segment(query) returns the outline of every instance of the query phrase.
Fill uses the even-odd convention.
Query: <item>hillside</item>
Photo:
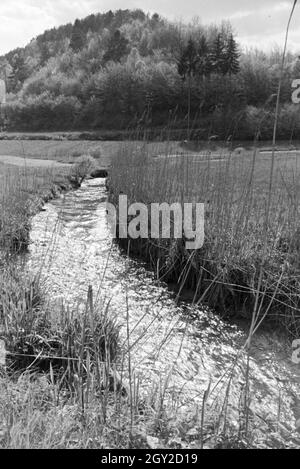
[[[16,49],[0,58],[0,75],[6,80],[8,96],[6,105],[2,112],[2,125],[6,130],[29,131],[73,130],[157,128],[171,127],[181,129],[190,129],[196,137],[205,138],[214,133],[223,137],[253,138],[259,124],[261,138],[269,138],[271,131],[270,119],[274,106],[271,96],[276,92],[279,72],[280,53],[274,50],[268,55],[255,51],[242,51],[229,23],[205,26],[195,22],[191,25],[172,23],[156,14],[151,16],[140,10],[120,10],[91,16],[45,32],[31,41],[25,48]],[[289,138],[293,128],[293,136],[300,136],[300,124],[295,107],[290,102],[291,80],[297,77],[299,67],[295,57],[288,54],[282,96],[283,107],[279,128],[279,137]]]

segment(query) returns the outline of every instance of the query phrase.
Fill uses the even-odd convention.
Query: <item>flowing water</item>
[[[199,430],[200,420],[204,416],[205,434],[214,433],[216,428],[224,428],[224,419],[219,420],[219,414],[226,415],[227,429],[236,430],[240,421],[245,400],[249,398],[245,391],[246,355],[241,350],[247,336],[245,327],[229,324],[213,313],[188,304],[177,304],[173,296],[164,285],[156,281],[154,275],[148,272],[142,264],[124,256],[112,242],[110,229],[106,216],[106,192],[104,179],[87,180],[80,189],[70,192],[51,202],[32,221],[31,243],[27,266],[31,273],[41,272],[50,304],[54,306],[63,300],[73,307],[86,301],[88,286],[92,285],[98,305],[109,304],[110,311],[116,316],[121,326],[121,341],[126,342],[127,322],[130,330],[130,353],[134,380],[139,383],[140,392],[145,398],[164,397],[166,415],[169,419],[169,426],[182,432],[189,430],[190,447],[196,444],[193,435]],[[249,420],[253,437],[256,445],[278,447],[283,444],[300,447],[299,434],[296,430],[300,412],[299,398],[300,366],[292,363],[290,346],[274,333],[260,332],[254,337],[250,360]],[[205,412],[200,416],[206,390]],[[191,430],[191,421],[195,428]]]

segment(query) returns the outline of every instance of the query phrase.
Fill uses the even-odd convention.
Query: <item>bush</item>
[[[87,176],[95,169],[96,165],[95,159],[90,155],[84,155],[80,157],[79,157],[77,161],[73,166],[72,168],[71,177],[75,180],[78,185],[80,185]]]
[[[80,112],[81,106],[77,98],[73,97],[65,97],[61,96],[54,98],[47,93],[34,97],[27,98],[25,101],[15,101],[8,104],[5,108],[5,113],[8,126],[7,130],[30,131],[47,131],[62,130],[72,128],[77,115]]]

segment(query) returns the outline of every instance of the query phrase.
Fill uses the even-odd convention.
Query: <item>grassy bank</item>
[[[65,168],[59,171],[54,169],[22,168],[0,164],[0,204],[1,208],[0,221],[0,244],[2,252],[17,252],[26,249],[29,239],[30,223],[30,219],[40,208],[43,203],[58,195],[62,191],[72,188],[72,182],[69,177],[69,170]]]
[[[203,247],[196,251],[186,251],[184,240],[177,239],[165,240],[140,239],[120,240],[126,250],[145,259],[155,271],[159,278],[176,285],[178,292],[189,290],[193,301],[205,303],[224,315],[234,315],[251,318],[255,307],[256,325],[264,318],[282,325],[295,336],[299,336],[299,227],[298,219],[299,203],[299,153],[283,152],[276,154],[274,169],[271,175],[272,158],[271,153],[262,153],[255,149],[249,150],[242,148],[231,152],[227,148],[204,152],[201,156],[190,154],[182,155],[167,151],[165,157],[153,158],[146,145],[135,149],[125,145],[112,161],[109,182],[111,200],[117,205],[119,193],[127,194],[129,203],[142,202],[148,205],[153,202],[200,202],[205,203],[205,242]]]
[[[5,223],[1,225],[1,235],[3,256],[0,271],[0,340],[4,341],[6,350],[5,363],[1,351],[0,381],[0,448],[13,448],[187,448],[218,447],[225,448],[254,447],[260,443],[252,434],[252,427],[245,428],[248,404],[241,393],[238,423],[233,424],[227,415],[229,394],[234,368],[239,359],[233,360],[232,369],[224,371],[224,382],[222,386],[225,396],[218,406],[207,382],[201,405],[192,405],[190,412],[182,419],[175,411],[178,399],[177,390],[169,386],[170,375],[160,374],[154,382],[141,383],[142,378],[133,373],[131,358],[132,337],[129,330],[130,302],[126,306],[127,321],[125,337],[120,334],[118,319],[119,311],[113,311],[109,300],[97,303],[94,299],[93,290],[87,286],[88,294],[85,304],[75,307],[60,303],[56,308],[49,306],[40,277],[30,278],[25,275],[18,254],[21,246],[26,246],[31,215],[39,208],[41,201],[53,196],[53,188],[66,183],[67,176],[53,172],[2,167],[1,204],[3,220],[10,224],[10,230],[3,231]],[[177,159],[173,157],[167,161],[161,157],[150,159],[153,175],[157,172],[167,178],[171,167],[181,181]],[[133,165],[126,160],[126,151],[118,157],[124,157],[122,170],[118,159],[118,174],[113,167],[110,183],[114,182],[116,187],[116,174],[132,178],[131,183],[138,181]],[[144,178],[144,186],[138,186],[139,194],[143,190],[156,200],[160,200],[166,187],[156,186],[162,191],[149,192],[150,187]],[[164,345],[172,331],[166,330],[158,349]],[[141,341],[141,348],[145,332],[143,328],[134,343]],[[138,167],[140,175],[146,166],[144,159]],[[19,227],[24,227],[26,236],[19,236]],[[14,238],[24,240],[15,249]],[[236,372],[240,377],[243,367],[241,363]],[[183,184],[177,195],[183,196]],[[201,164],[208,164],[201,156]],[[137,327],[143,318],[138,318]],[[280,439],[280,446],[286,443]],[[175,188],[178,180],[173,180]],[[130,189],[135,190],[133,183]]]
[[[2,165],[0,169],[0,205],[1,209],[0,228],[0,331],[1,347],[0,384],[0,448],[56,448],[105,446],[106,441],[119,441],[118,431],[109,429],[104,423],[118,413],[119,423],[125,417],[118,412],[123,386],[115,367],[118,344],[118,328],[105,312],[94,307],[91,291],[84,311],[71,311],[66,307],[55,312],[47,306],[40,277],[30,278],[24,274],[19,254],[28,247],[31,217],[39,210],[44,202],[56,196],[63,190],[72,188],[73,182],[69,171],[44,170],[9,167]],[[110,404],[115,394],[115,408]]]
[[[148,398],[139,394],[138,383],[132,375],[126,345],[120,346],[119,326],[108,302],[98,305],[94,301],[91,287],[85,304],[71,309],[66,303],[54,308],[49,306],[40,277],[30,278],[24,271],[20,254],[28,245],[31,216],[40,208],[42,203],[70,185],[69,173],[61,174],[56,171],[32,170],[1,166],[1,222],[0,236],[1,248],[0,281],[0,447],[17,449],[50,448],[106,448],[151,447],[160,441],[163,446],[170,437],[165,428],[163,399],[151,387]]]
[[[40,277],[31,278],[24,274],[19,253],[27,246],[31,215],[39,209],[41,202],[54,195],[54,189],[68,183],[68,177],[45,171],[1,167],[1,227],[0,234],[2,258],[0,268],[0,338],[1,342],[0,373],[0,448],[156,448],[160,447],[171,448],[202,447],[204,443],[201,427],[201,410],[197,408],[192,418],[184,423],[177,422],[169,402],[177,401],[168,389],[168,381],[149,383],[146,393],[140,393],[140,379],[132,374],[130,355],[130,331],[125,340],[119,338],[119,325],[108,301],[100,304],[95,303],[91,287],[85,304],[74,308],[62,303],[56,309],[49,306]],[[233,446],[248,445],[238,437],[226,434],[226,444]],[[222,444],[222,430],[220,425],[214,432],[212,445]],[[217,416],[213,412],[209,418],[212,423]],[[127,309],[128,319],[131,312]]]

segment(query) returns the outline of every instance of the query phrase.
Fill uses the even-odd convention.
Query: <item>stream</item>
[[[113,242],[106,216],[106,191],[104,179],[86,180],[80,189],[69,192],[46,204],[43,210],[34,217],[32,222],[31,241],[26,268],[33,275],[40,273],[49,303],[54,307],[63,301],[72,307],[85,303],[89,285],[93,287],[96,304],[109,304],[110,311],[116,316],[121,328],[121,342],[126,343],[127,319],[129,315],[131,362],[134,377],[139,383],[140,392],[147,398],[164,395],[166,412],[170,426],[177,430],[180,437],[185,434],[186,447],[193,448],[197,439],[193,437],[199,427],[204,396],[206,390],[204,426],[207,437],[206,446],[210,447],[209,435],[213,436],[215,429],[224,428],[224,421],[220,421],[219,416],[226,402],[227,431],[237,431],[245,392],[245,371],[247,358],[241,349],[247,337],[245,327],[227,323],[209,310],[183,303],[178,304],[165,285],[159,282],[141,263],[124,256]],[[250,361],[250,409],[251,435],[256,446],[275,448],[284,447],[300,447],[300,434],[297,430],[297,422],[300,418],[300,365],[293,364],[291,346],[274,332],[267,333],[258,331],[253,339]],[[195,422],[195,429],[191,430],[191,422]]]

